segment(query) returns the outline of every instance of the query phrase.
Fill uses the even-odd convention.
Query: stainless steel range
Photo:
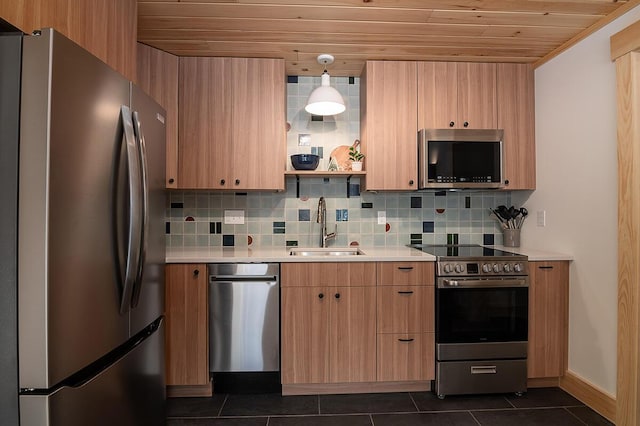
[[[447,395],[514,392],[518,394],[526,391],[527,373],[528,305],[528,260],[526,256],[475,245],[411,245],[413,247],[436,256],[436,377],[435,390],[438,397],[443,398]]]

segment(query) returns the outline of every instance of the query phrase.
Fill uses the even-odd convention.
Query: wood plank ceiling
[[[336,57],[336,62],[328,67],[332,76],[356,76],[360,74],[365,60],[426,60],[539,63],[567,44],[597,29],[624,11],[640,4],[640,0],[317,0],[162,0],[148,1],[138,0],[138,41],[180,56],[221,56],[285,58],[287,75],[319,75],[323,69],[316,61],[317,54],[330,53]]]

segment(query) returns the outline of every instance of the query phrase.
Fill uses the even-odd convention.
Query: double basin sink
[[[358,248],[293,248],[289,250],[291,256],[350,256],[364,255],[365,253]]]

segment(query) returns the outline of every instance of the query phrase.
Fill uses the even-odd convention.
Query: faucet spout
[[[320,247],[325,248],[327,245],[327,240],[335,238],[337,233],[337,224],[336,227],[336,232],[331,233],[327,234],[326,219],[326,203],[324,197],[320,197],[318,204],[317,215],[317,223],[321,223],[320,242]]]

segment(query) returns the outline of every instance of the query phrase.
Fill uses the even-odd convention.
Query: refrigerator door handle
[[[146,144],[138,112],[134,111],[132,115],[133,117],[134,129],[137,141],[139,154],[141,175],[140,184],[142,195],[142,204],[141,206],[142,212],[140,216],[142,220],[142,225],[140,231],[140,249],[138,259],[138,267],[136,273],[136,277],[133,291],[131,307],[135,308],[138,304],[143,282],[144,265],[146,260],[147,242],[147,238],[149,227],[149,194],[148,171],[148,167],[146,151]]]
[[[142,199],[140,180],[141,175],[139,153],[135,136],[131,111],[128,107],[123,105],[121,108],[121,115],[123,126],[123,141],[126,147],[126,151],[129,197],[129,205],[128,220],[129,226],[127,238],[127,246],[125,272],[124,272],[122,296],[120,306],[120,313],[123,314],[130,310],[132,298],[133,290],[137,276],[141,241],[140,238],[142,230],[142,220],[139,213],[142,207],[140,203]]]

